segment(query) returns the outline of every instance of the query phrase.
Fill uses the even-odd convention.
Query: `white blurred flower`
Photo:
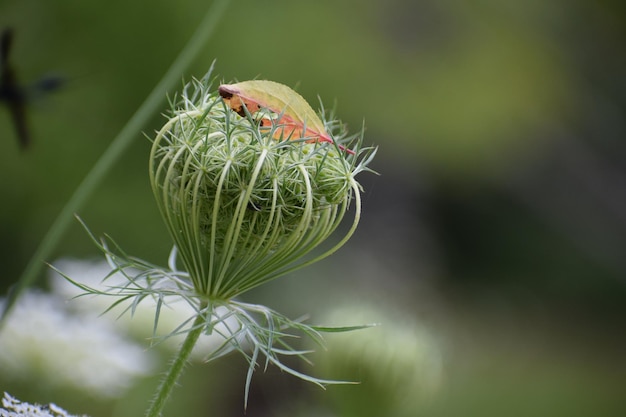
[[[148,356],[141,347],[124,338],[106,321],[71,314],[67,311],[65,302],[57,296],[36,291],[24,292],[17,302],[0,335],[0,367],[4,378],[13,378],[26,381],[37,380],[52,386],[71,387],[96,396],[113,397],[120,395],[130,386],[134,379],[149,372],[151,367]]]
[[[343,372],[339,376],[350,380],[351,376],[344,373],[354,373],[368,395],[367,401],[372,408],[380,406],[387,410],[386,415],[412,415],[420,402],[434,395],[440,389],[443,379],[443,358],[440,343],[429,329],[402,313],[391,313],[360,301],[355,307],[333,311],[327,316],[330,323],[340,322],[345,323],[347,318],[353,323],[379,323],[375,327],[364,329],[345,335],[339,335],[327,339],[329,350],[321,359],[326,366],[337,372]]]
[[[2,400],[2,408],[0,408],[0,417],[80,417],[71,415],[64,410],[52,403],[44,406],[22,402],[11,396],[7,393],[4,393],[4,397]],[[80,416],[84,417],[88,416]]]
[[[162,306],[159,316],[158,327],[153,334],[157,303],[153,298],[147,297],[138,304],[132,313],[128,312],[122,314],[129,303],[123,304],[100,316],[116,300],[112,297],[101,295],[88,295],[77,298],[83,291],[51,269],[50,280],[53,291],[65,299],[70,300],[69,305],[84,314],[94,316],[99,316],[99,320],[106,320],[113,322],[123,330],[139,338],[148,339],[155,337],[157,342],[174,331],[187,320],[195,317],[196,311],[188,303],[181,299],[168,299],[167,304]],[[65,258],[59,260],[54,263],[55,268],[74,280],[95,289],[104,290],[111,287],[120,286],[127,282],[127,278],[120,273],[113,274],[103,281],[104,277],[111,273],[111,266],[105,261],[89,261]],[[229,334],[232,330],[237,328],[238,324],[234,317],[225,319],[223,323],[218,324],[213,334],[201,336],[192,353],[194,359],[201,360],[217,349],[224,342],[224,338],[219,334]],[[167,338],[162,344],[173,351],[178,349],[186,334],[180,331],[180,334]],[[218,314],[224,311],[223,307],[218,307],[215,312]],[[227,330],[225,326],[229,326],[231,331]]]

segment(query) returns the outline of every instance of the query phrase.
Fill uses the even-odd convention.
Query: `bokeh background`
[[[318,390],[273,369],[255,375],[247,416],[626,416],[626,58],[626,6],[619,0],[484,1],[423,0],[265,1],[239,0],[231,4],[201,56],[181,78],[202,77],[214,59],[222,81],[266,78],[293,86],[314,105],[320,96],[355,131],[366,121],[366,143],[380,147],[374,166],[380,175],[364,174],[360,179],[365,189],[363,221],[353,240],[334,257],[296,275],[283,278],[244,295],[244,301],[264,303],[292,317],[309,313],[312,321],[337,320],[335,324],[382,323],[362,334],[332,336],[328,350],[315,355],[315,375],[359,379],[361,385]],[[52,72],[68,78],[64,89],[30,103],[28,121],[34,138],[31,148],[20,151],[7,109],[0,107],[0,291],[5,294],[21,273],[46,230],[79,183],[155,85],[192,34],[209,4],[206,0],[146,1],[0,0],[0,27],[13,26],[16,37],[10,57],[24,85]],[[128,253],[164,265],[171,244],[153,201],[146,172],[150,141],[139,131],[133,144],[79,214],[96,234],[109,233]],[[114,399],[40,380],[35,384],[0,369],[0,388],[30,402],[55,402],[70,411],[98,416],[136,416],[142,413],[167,359],[164,352],[161,366]],[[243,415],[244,360],[235,356],[216,363],[191,365],[166,413],[181,416]],[[58,245],[53,258],[91,259],[99,255],[77,222]],[[165,120],[157,113],[142,130],[149,136]],[[43,276],[37,285],[48,288]]]

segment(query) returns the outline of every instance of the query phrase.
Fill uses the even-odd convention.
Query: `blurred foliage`
[[[213,60],[224,81],[266,78],[295,87],[314,105],[318,94],[328,107],[336,100],[338,113],[355,131],[366,120],[366,140],[381,147],[375,168],[383,175],[365,178],[364,224],[343,252],[315,270],[277,281],[249,295],[295,314],[323,311],[351,297],[374,297],[428,323],[450,344],[444,353],[447,370],[443,391],[417,415],[518,415],[551,416],[622,415],[626,410],[619,388],[625,384],[623,323],[626,294],[626,116],[626,62],[622,54],[626,31],[626,6],[617,0],[538,1],[358,0],[304,2],[235,0],[203,55],[183,78],[201,77]],[[68,77],[66,89],[31,103],[28,116],[34,139],[31,149],[19,151],[8,112],[0,108],[0,254],[3,292],[16,280],[55,215],[86,173],[156,83],[191,34],[208,4],[197,0],[110,2],[0,0],[0,27],[11,26],[17,32],[10,58],[25,85],[50,71]],[[136,142],[80,214],[96,234],[109,233],[130,253],[163,264],[170,245],[149,190],[147,171],[148,140],[138,131]],[[275,415],[332,415],[342,409],[340,396],[313,393],[276,372],[257,379],[248,416]],[[198,416],[201,402],[209,409],[218,403],[232,415],[242,414],[243,365],[228,358],[227,365],[193,366],[177,395],[192,399]],[[115,405],[83,402],[79,411],[57,398],[35,398],[11,392],[27,402],[55,401],[68,410],[103,415],[138,415],[151,388],[139,387]],[[76,223],[55,254],[88,257],[97,253]],[[144,130],[148,137],[164,120],[157,114]],[[342,387],[356,391],[372,396],[368,387]],[[218,392],[200,400],[193,393]],[[51,395],[45,390],[30,394]]]

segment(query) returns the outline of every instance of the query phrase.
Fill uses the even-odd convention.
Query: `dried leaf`
[[[260,121],[262,126],[269,127],[273,124],[278,127],[273,135],[275,139],[291,139],[310,138],[309,142],[335,142],[326,131],[322,121],[304,98],[292,89],[282,84],[266,80],[252,80],[238,83],[221,85],[218,90],[220,95],[233,111],[245,118],[244,106],[251,115],[263,108],[268,109],[277,115],[275,119],[264,118]]]

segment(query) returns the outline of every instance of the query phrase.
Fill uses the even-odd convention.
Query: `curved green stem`
[[[205,315],[199,312],[178,353],[174,359],[169,370],[160,385],[156,396],[146,414],[147,417],[160,417],[165,404],[177,382],[199,337],[203,332],[205,328]],[[199,311],[204,311],[207,305],[204,305]]]
[[[149,118],[155,113],[163,100],[167,91],[180,80],[181,75],[201,51],[204,44],[210,38],[226,8],[229,0],[215,0],[211,6],[192,37],[157,85],[120,132],[81,183],[58,215],[33,255],[8,297],[0,318],[0,327],[5,320],[22,291],[33,283],[44,266],[44,262],[52,253],[54,249],[69,227],[73,216],[84,204],[104,178],[114,164],[128,147]]]

